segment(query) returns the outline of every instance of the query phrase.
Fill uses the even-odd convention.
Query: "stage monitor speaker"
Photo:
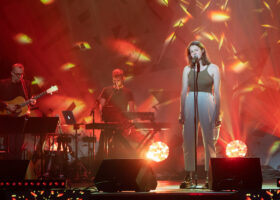
[[[151,167],[146,160],[142,159],[104,159],[101,164],[94,180],[95,185],[99,191],[109,192],[126,191],[132,191],[147,192],[156,189],[157,185],[157,181],[154,173]]]
[[[0,180],[3,181],[9,181],[7,180],[16,181],[21,181],[25,179],[25,176],[26,172],[29,162],[29,160],[0,160]]]
[[[262,175],[260,162],[260,158],[211,158],[210,162],[209,171],[209,185],[210,189],[217,191],[222,190],[258,190],[262,188]]]

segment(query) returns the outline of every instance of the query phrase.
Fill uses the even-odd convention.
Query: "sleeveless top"
[[[198,91],[201,92],[207,92],[212,93],[213,83],[213,78],[209,75],[208,70],[209,65],[208,65],[205,70],[199,72],[198,74],[198,78],[197,82],[198,86]],[[191,70],[188,75],[188,79],[189,91],[194,91],[194,70],[192,67]],[[195,72],[195,77],[197,76],[197,72]]]

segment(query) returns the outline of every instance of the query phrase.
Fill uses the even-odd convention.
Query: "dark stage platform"
[[[176,200],[180,199],[191,200],[235,200],[276,199],[280,199],[280,188],[276,187],[276,180],[268,180],[264,181],[263,185],[262,190],[256,191],[212,191],[208,189],[179,189],[180,181],[158,181],[158,185],[156,189],[149,192],[141,192],[127,191],[111,193],[103,192],[98,192],[91,182],[69,183],[65,189],[41,190],[34,190],[2,191],[2,195],[6,195],[6,199],[90,199],[107,200],[118,199],[153,200]],[[202,187],[202,182],[200,181],[198,185]]]

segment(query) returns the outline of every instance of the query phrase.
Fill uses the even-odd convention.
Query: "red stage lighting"
[[[65,188],[66,184],[65,180],[44,180],[46,181],[38,180],[29,180],[15,181],[10,180],[6,181],[1,181],[0,184],[0,190],[3,189],[12,189],[10,188],[16,189],[14,188],[21,189],[25,188],[30,189],[42,189],[49,188],[47,189],[54,188]]]
[[[227,145],[226,150],[226,155],[229,157],[244,157],[246,155],[247,151],[247,147],[245,143],[239,140],[236,140],[231,142]]]

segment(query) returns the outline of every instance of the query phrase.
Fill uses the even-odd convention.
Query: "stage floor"
[[[262,190],[260,191],[213,191],[209,189],[203,189],[203,180],[198,180],[198,187],[195,189],[180,189],[179,186],[182,181],[176,180],[159,180],[156,190],[152,190],[149,192],[143,192],[125,191],[112,193],[104,192],[100,192],[93,186],[88,185],[87,188],[80,187],[80,189],[88,189],[90,192],[89,199],[145,199],[150,200],[177,199],[200,199],[211,200],[224,199],[228,200],[233,199],[251,200],[256,199],[267,199],[269,196],[269,199],[280,199],[280,188],[277,187],[276,180],[267,180],[263,181]]]
[[[248,200],[263,199],[261,200],[269,199],[271,200],[276,199],[280,199],[280,189],[276,186],[276,177],[275,180],[267,180],[263,181],[262,190],[256,191],[213,191],[209,189],[202,189],[203,181],[198,181],[198,185],[201,188],[193,189],[178,189],[181,181],[177,180],[158,180],[158,185],[156,189],[149,192],[138,192],[132,191],[112,192],[113,193],[105,192],[99,192],[95,186],[94,186],[92,181],[75,182],[75,183],[68,182],[66,189],[54,189],[50,190],[46,189],[38,190],[5,191],[5,199],[70,199],[87,199],[110,200],[115,199],[119,200],[123,199],[144,200],[176,200],[180,199],[189,200],[197,199],[202,200]]]

